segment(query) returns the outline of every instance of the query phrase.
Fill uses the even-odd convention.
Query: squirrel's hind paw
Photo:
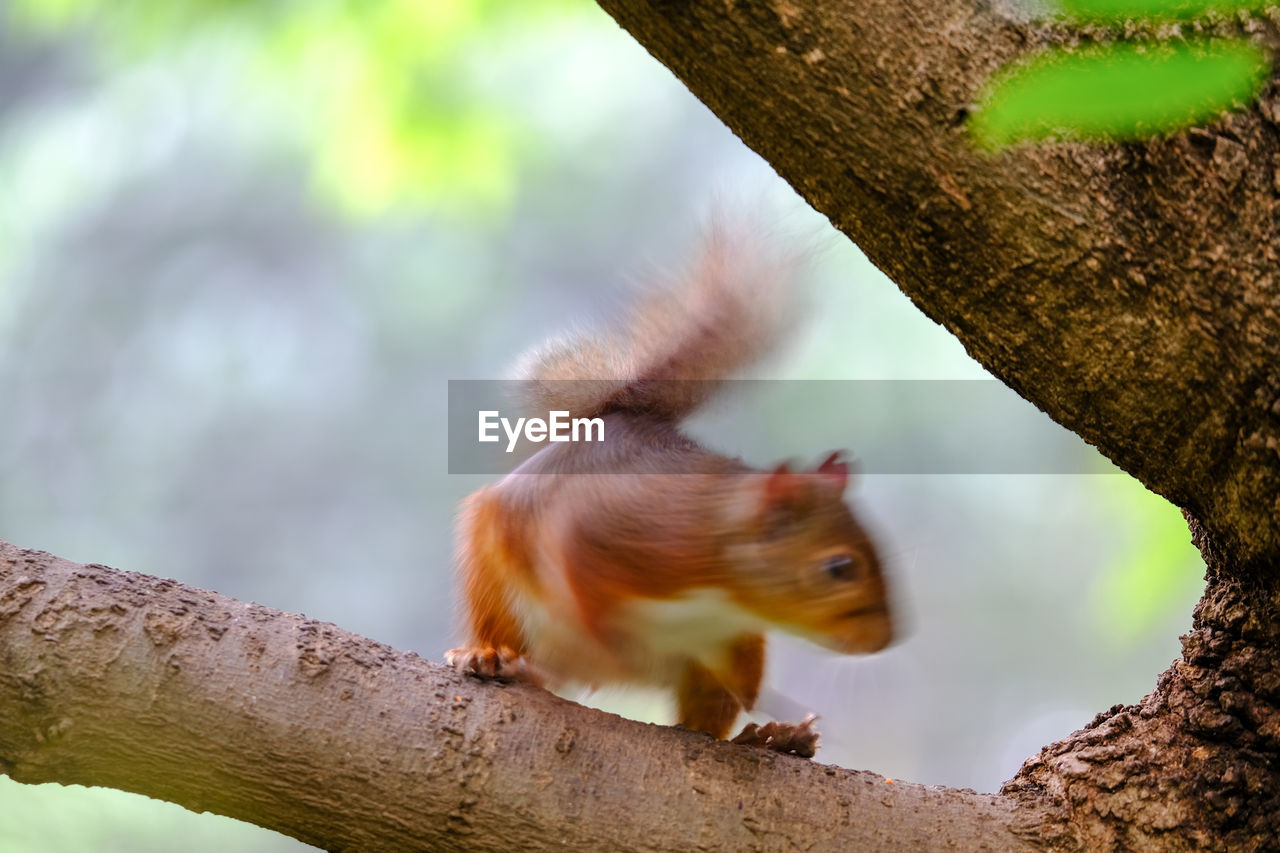
[[[805,758],[812,758],[816,752],[820,734],[812,727],[817,718],[814,714],[810,714],[798,723],[788,723],[770,722],[762,726],[749,722],[738,735],[732,739],[732,743],[754,746],[786,754],[790,754]]]
[[[506,646],[498,648],[490,647],[462,647],[453,649],[445,653],[445,662],[461,674],[473,675],[478,677],[537,682],[526,659]]]

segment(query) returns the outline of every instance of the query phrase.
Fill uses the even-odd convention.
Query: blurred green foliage
[[[1002,68],[990,78],[968,125],[977,147],[993,152],[1022,141],[1061,140],[1134,140],[1172,132],[1212,120],[1224,111],[1243,108],[1259,91],[1271,72],[1272,58],[1262,46],[1244,38],[1184,39],[1180,35],[1160,41],[1118,42],[1054,48]],[[1050,6],[1067,21],[1118,25],[1136,19],[1156,23],[1262,8],[1260,0],[1232,3],[1209,0],[1063,0]]]
[[[519,158],[535,141],[483,92],[487,57],[511,38],[527,39],[593,7],[582,0],[431,0],[388,0],[381,2],[254,3],[231,0],[175,3],[97,0],[15,0],[15,22],[39,31],[84,29],[102,37],[95,40],[120,64],[137,60],[139,56],[206,49],[235,50],[246,56],[243,85],[247,91],[267,89],[309,130],[314,143],[314,175],[321,191],[349,213],[374,214],[401,203],[440,208],[464,207],[482,212],[511,202]]]
[[[1192,543],[1187,524],[1177,509],[1136,481],[1126,477],[1110,483],[1097,491],[1098,500],[1115,518],[1122,519],[1130,535],[1129,545],[1113,555],[1106,569],[1098,574],[1093,583],[1091,608],[1095,627],[1101,639],[1114,650],[1131,649],[1145,637],[1167,628],[1170,614],[1175,613],[1180,602],[1193,600],[1202,586],[1200,554]]]
[[[0,775],[0,849],[6,853],[169,853],[177,848],[187,853],[220,853],[229,849],[242,853],[269,853],[307,848],[273,832],[226,817],[191,812],[179,806],[112,789],[52,785],[25,786]]]
[[[1180,129],[1212,119],[1224,109],[1244,105],[1256,93],[1270,71],[1270,59],[1260,45],[1238,40],[1206,40],[1175,44],[1129,43],[1090,47],[1073,52],[1063,49],[1050,51],[994,76],[970,127],[983,148],[998,149],[1022,140],[1063,139],[1132,139]]]

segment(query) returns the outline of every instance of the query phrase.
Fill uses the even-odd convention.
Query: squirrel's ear
[[[793,472],[787,462],[783,462],[767,475],[764,481],[761,497],[762,509],[767,511],[788,505],[793,502],[800,489],[800,481],[798,476]]]
[[[846,487],[850,476],[851,463],[842,458],[843,451],[838,450],[833,452],[821,463],[814,469],[814,473],[818,474],[833,481],[842,492]]]

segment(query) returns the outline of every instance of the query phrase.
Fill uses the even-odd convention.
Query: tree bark
[[[1007,852],[1037,849],[1013,833],[1035,813],[1007,798],[908,784],[711,739],[699,733],[638,723],[583,707],[530,685],[485,683],[326,624],[148,576],[74,563],[0,542],[0,771],[21,782],[55,782],[114,787],[249,821],[326,849],[362,851],[478,850],[687,851],[859,850],[918,851],[937,845]]]
[[[965,123],[988,76],[999,67],[1049,46],[1155,35],[1153,26],[1081,29],[1035,23],[1008,3],[967,0],[737,3],[720,0],[599,0],[605,9],[898,284],[926,314],[947,326],[983,366],[1185,512],[1208,567],[1208,585],[1182,656],[1140,705],[1101,713],[1090,727],[1032,758],[1003,793],[1049,810],[1045,822],[1024,827],[1028,835],[1070,850],[1280,850],[1280,660],[1277,656],[1280,546],[1280,285],[1276,273],[1280,179],[1280,102],[1274,75],[1257,102],[1208,126],[1138,143],[1024,145],[993,155],[978,152],[966,136]],[[1222,17],[1159,32],[1166,39],[1196,33],[1253,38],[1276,52],[1280,17],[1274,9],[1261,16]]]

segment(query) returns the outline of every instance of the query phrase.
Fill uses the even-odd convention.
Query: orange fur
[[[502,510],[499,498],[488,490],[480,490],[464,501],[459,525],[464,537],[458,551],[458,568],[466,614],[469,642],[465,650],[489,663],[486,667],[492,671],[494,659],[517,658],[525,654],[526,643],[512,608],[512,595],[531,588],[535,581],[529,561],[525,532],[515,518]],[[458,648],[451,656],[465,651]]]
[[[610,415],[605,427],[633,451],[629,458],[583,445],[557,445],[540,451],[515,473],[470,497],[463,508],[458,562],[469,631],[468,645],[449,656],[464,671],[550,682],[651,684],[675,689],[681,724],[724,737],[740,709],[754,704],[763,672],[765,627],[778,627],[845,653],[883,649],[891,634],[886,591],[873,545],[842,500],[843,483],[822,470],[759,472],[686,442],[668,441],[674,427],[648,425],[631,432],[625,415]],[[658,455],[670,464],[674,453],[682,474],[645,473]],[[607,452],[611,474],[566,473],[566,462],[592,470]],[[833,559],[841,577],[830,576]]]
[[[764,670],[764,637],[758,634],[745,636],[731,646],[728,665],[722,672],[713,672],[695,661],[687,664],[677,689],[678,723],[684,727],[709,733],[714,737],[723,739],[727,736],[740,710],[751,710],[757,697]]]

